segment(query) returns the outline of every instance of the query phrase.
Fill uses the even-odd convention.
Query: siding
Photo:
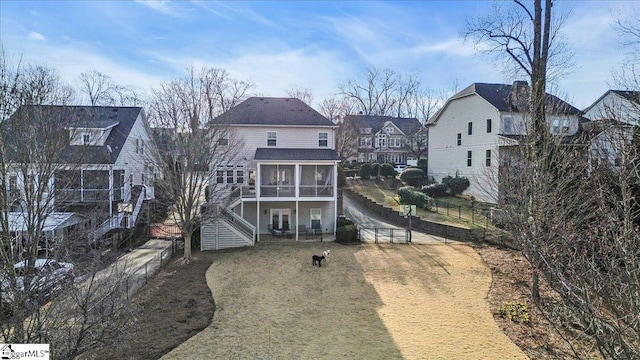
[[[246,239],[239,233],[224,221],[220,220],[213,221],[209,221],[203,222],[201,229],[201,251],[210,250],[219,250],[229,248],[243,247],[252,245],[250,241]]]

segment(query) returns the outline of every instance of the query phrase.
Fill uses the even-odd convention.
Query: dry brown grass
[[[163,358],[234,359],[270,358],[285,359],[334,359],[338,358],[369,359],[523,359],[527,356],[506,337],[493,319],[492,311],[486,297],[491,283],[491,272],[474,249],[466,245],[406,245],[372,244],[345,246],[334,243],[270,243],[247,249],[216,254],[212,265],[207,271],[207,280],[215,299],[217,308],[211,325],[169,353]],[[331,249],[331,258],[320,268],[311,266],[311,254],[320,254],[324,249]]]

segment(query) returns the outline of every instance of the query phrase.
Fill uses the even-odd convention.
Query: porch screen
[[[301,177],[300,196],[331,196],[333,192],[333,165],[303,165],[301,168]]]

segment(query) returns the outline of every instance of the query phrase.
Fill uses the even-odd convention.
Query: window
[[[17,176],[10,176],[9,179],[9,196],[10,198],[14,198],[19,196],[18,187],[18,180]]]
[[[392,134],[394,131],[393,127],[389,126],[385,128],[385,131],[390,134]]]
[[[217,165],[215,173],[215,180],[216,184],[244,184],[244,165]]]
[[[321,208],[313,208],[311,209],[310,210],[310,222],[311,228],[316,229],[321,229]]]
[[[468,122],[468,135],[472,135],[473,129],[473,127],[472,122]]]
[[[512,132],[512,117],[508,116],[507,116],[503,118],[503,133],[506,134],[511,134]]]
[[[139,154],[139,148],[140,144],[139,146],[140,139],[135,139],[136,149],[136,154]]]
[[[224,184],[224,170],[216,170],[216,184]]]
[[[88,134],[83,134],[83,144],[85,145],[89,145],[91,138],[92,137]]]
[[[461,133],[458,133],[457,136],[457,146],[461,146],[462,140]]]
[[[487,133],[491,133],[492,129],[492,119],[487,119],[486,122],[486,131]]]
[[[129,174],[129,185],[132,186],[133,186],[133,174]]]
[[[327,147],[328,145],[328,133],[324,132],[320,132],[322,133],[319,133],[319,147]]]
[[[267,132],[267,146],[276,146],[276,132]]]
[[[485,165],[488,167],[492,166],[491,165],[491,150],[486,150],[486,154]]]
[[[390,147],[393,147],[398,148],[402,147],[402,140],[403,139],[395,137],[397,138],[391,138],[390,141]]]
[[[385,134],[377,134],[376,137],[376,147],[379,148],[386,148],[387,146],[387,139]]]
[[[218,139],[218,145],[224,146],[228,145],[229,138],[227,133],[221,133]]]
[[[145,180],[145,175],[143,172],[141,175],[141,179],[142,185],[146,185]]]
[[[372,144],[371,137],[360,137],[360,146],[363,147],[371,147],[371,142]]]
[[[472,166],[472,151],[467,151],[467,165],[468,167]]]
[[[142,138],[140,141],[140,154],[144,154],[144,141]]]

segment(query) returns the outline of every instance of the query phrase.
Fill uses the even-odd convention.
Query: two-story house
[[[398,165],[407,165],[407,162],[415,161],[419,157],[425,157],[427,152],[426,141],[426,130],[417,118],[405,118],[386,116],[364,115],[346,115],[344,121],[350,123],[352,128],[357,132],[358,142],[356,161],[361,162],[371,161],[381,163],[392,163]],[[424,136],[424,139],[415,139],[420,136]]]
[[[238,152],[236,163],[217,165],[214,181],[220,184],[227,184],[233,189],[229,203],[226,207],[242,220],[236,218],[227,213],[214,221],[203,223],[201,244],[203,249],[217,249],[239,245],[232,242],[242,241],[247,245],[253,244],[253,239],[245,237],[252,231],[243,231],[236,226],[246,222],[255,228],[257,241],[265,237],[280,236],[298,240],[307,238],[309,230],[313,229],[312,237],[335,233],[337,212],[337,166],[339,158],[335,150],[335,133],[336,125],[299,99],[292,98],[251,97],[211,121],[211,126],[222,126],[235,136],[244,139],[244,145]]]
[[[57,214],[56,218],[65,218],[62,214],[78,213],[89,219],[94,229],[91,237],[96,239],[114,229],[133,227],[145,199],[154,198],[153,180],[155,172],[151,154],[155,149],[143,109],[139,107],[53,106],[21,106],[3,126],[3,149],[7,167],[7,190],[14,218],[20,218],[19,214],[30,208],[26,203],[35,201],[32,195],[35,188],[42,188],[43,196],[39,199],[48,209],[43,214]],[[48,144],[50,156],[38,149],[38,144]],[[57,137],[53,143],[51,137]]]
[[[428,175],[439,182],[446,176],[461,176],[469,178],[470,186],[465,193],[472,195],[478,200],[494,203],[498,200],[500,166],[507,166],[508,153],[510,148],[518,143],[518,139],[527,133],[530,115],[527,105],[530,91],[528,84],[523,81],[516,81],[512,85],[504,84],[473,83],[447,100],[443,107],[426,123],[429,128],[429,150]],[[546,104],[548,125],[552,134],[567,137],[575,135],[580,129],[581,111],[553,95],[547,94]]]
[[[640,91],[609,90],[583,111],[590,122],[584,126],[589,129],[593,135],[590,140],[589,147],[589,155],[592,162],[606,160],[615,167],[620,166],[625,148],[631,141],[634,129],[638,126],[640,118]]]

